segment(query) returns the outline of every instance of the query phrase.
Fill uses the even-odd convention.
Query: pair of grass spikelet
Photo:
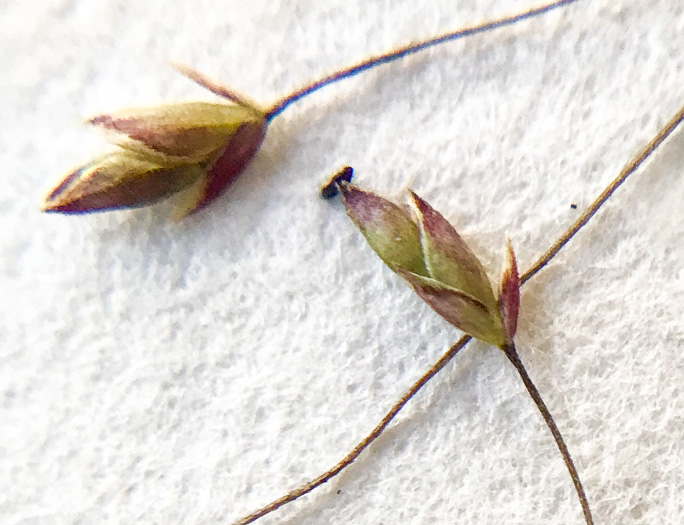
[[[75,213],[144,206],[169,197],[189,188],[193,189],[179,205],[181,215],[193,212],[209,204],[240,174],[259,148],[266,132],[266,113],[247,103],[223,104],[188,102],[94,117],[88,122],[107,131],[120,149],[105,155],[73,171],[48,195],[44,207],[46,211]],[[513,251],[508,243],[507,262],[498,299],[493,294],[491,285],[482,265],[449,223],[425,201],[411,192],[411,203],[414,215],[377,195],[362,190],[343,180],[339,185],[349,215],[384,262],[407,281],[420,297],[449,322],[474,337],[502,348],[511,343],[515,332],[519,303],[519,284]]]
[[[74,214],[145,206],[178,195],[175,215],[177,219],[203,208],[219,197],[242,172],[260,148],[271,120],[293,103],[323,87],[376,66],[444,42],[507,25],[577,1],[562,0],[522,14],[447,34],[376,57],[326,77],[287,96],[268,109],[264,109],[188,68],[181,69],[190,78],[231,103],[186,102],[100,115],[87,121],[106,132],[117,148],[69,173],[48,195],[43,204],[44,211]],[[520,301],[520,280],[513,250],[507,240],[503,273],[496,295],[482,264],[447,220],[412,191],[408,207],[399,206],[373,193],[363,190],[351,183],[351,168],[346,168],[326,189],[328,198],[340,191],[348,214],[372,248],[391,269],[403,278],[426,303],[451,324],[475,338],[501,348],[516,367],[554,436],[575,484],[588,524],[592,523],[587,501],[575,468],[553,420],[519,360],[514,344]],[[243,523],[250,523],[267,512],[260,511]],[[328,478],[321,477],[322,481],[298,493],[304,494]],[[268,513],[278,507],[281,503],[268,507]]]
[[[89,122],[106,130],[119,148],[69,173],[48,196],[43,207],[47,212],[80,213],[145,206],[180,193],[184,196],[177,201],[176,217],[182,217],[211,203],[241,174],[264,140],[270,114],[234,96],[232,105],[198,102],[182,103],[94,117]],[[373,249],[392,270],[401,276],[426,303],[451,324],[475,338],[501,348],[514,364],[519,363],[513,340],[516,330],[520,299],[520,282],[515,257],[508,241],[504,269],[496,297],[482,264],[447,220],[416,194],[411,191],[409,208],[401,207],[375,194],[361,189],[351,183],[351,168],[347,168],[326,189],[328,198],[341,191],[347,212]],[[565,449],[565,459],[582,500],[586,502],[575,468]],[[549,414],[545,419],[562,451],[566,448]],[[194,72],[191,76],[203,85],[211,85]]]

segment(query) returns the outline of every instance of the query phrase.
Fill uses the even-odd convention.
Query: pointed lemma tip
[[[211,90],[209,86],[215,84],[212,82],[210,82],[208,78],[196,69],[186,64],[178,61],[172,60],[170,61],[171,67],[187,78],[191,80],[204,87],[206,87]]]
[[[498,303],[503,329],[505,348],[513,344],[513,339],[517,330],[517,325],[520,307],[520,279],[518,271],[516,258],[508,235],[506,235],[506,245],[502,276],[500,284]]]
[[[422,205],[425,201],[418,195],[416,193],[412,188],[408,188],[409,202],[404,206],[407,210],[412,216],[413,221],[418,220],[418,222],[422,224],[421,217],[423,216],[422,209]]]
[[[219,82],[212,79],[190,66],[175,61],[171,61],[171,66],[180,73],[200,86],[221,97],[231,101],[236,104],[250,109],[259,114],[264,114],[267,112],[263,109],[250,98],[234,91],[223,85]]]
[[[181,62],[174,59],[172,59],[169,61],[172,68],[185,75],[186,75],[186,71],[191,71],[192,69],[186,64]]]
[[[46,198],[40,205],[40,212],[44,213],[57,214],[78,214],[87,213],[87,210],[83,210],[79,209],[60,199],[50,200]]]
[[[420,209],[420,205],[425,201],[411,188],[409,188],[408,191],[410,197],[411,205],[417,209]]]
[[[429,203],[415,192],[414,190],[409,188],[408,192],[411,198],[409,204],[415,215],[415,216],[419,221],[421,225],[425,226],[426,215],[430,215],[435,211]]]
[[[512,246],[511,240],[508,234],[505,234],[505,247],[507,266],[514,267],[517,273],[517,263],[514,250]]]
[[[101,126],[106,127],[112,123],[114,119],[109,115],[103,114],[100,114],[85,118],[83,122],[86,125]]]
[[[517,260],[515,254],[509,235],[505,234],[504,254],[504,258],[503,269],[504,278],[508,279],[513,278],[519,280],[517,264]]]
[[[55,196],[56,190],[57,189],[53,189],[46,195],[42,199],[40,206],[40,212],[54,212],[59,211],[59,198]]]
[[[40,207],[41,212],[51,213],[64,213],[68,208],[67,203],[64,198],[64,194],[72,184],[76,182],[88,165],[84,165],[72,171],[66,176],[54,187],[48,192],[42,200]]]
[[[189,65],[185,63],[175,60],[170,60],[171,67],[181,74],[189,79],[201,84],[207,80],[206,77],[197,70]]]

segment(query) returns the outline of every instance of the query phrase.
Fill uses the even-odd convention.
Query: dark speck
[[[577,204],[573,203],[570,205],[571,209],[577,209]]]
[[[337,196],[339,192],[339,185],[343,182],[350,182],[353,174],[353,167],[346,166],[330,179],[330,181],[322,188],[320,193],[322,198],[329,200]]]

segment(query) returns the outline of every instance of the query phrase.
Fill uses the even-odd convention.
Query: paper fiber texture
[[[526,9],[535,1],[234,1],[31,1],[0,4],[1,181],[0,408],[0,522],[10,524],[226,524],[332,466],[375,425],[394,401],[461,335],[425,306],[370,250],[337,203],[320,200],[317,188],[344,164],[355,166],[357,184],[397,200],[411,187],[455,225],[491,273],[498,272],[506,233],[510,236],[522,271],[534,261],[684,102],[684,12],[678,0],[586,1],[509,29],[446,45],[333,86],[293,106],[274,121],[262,149],[239,181],[216,204],[178,224],[167,223],[168,207],[76,217],[39,214],[40,199],[63,174],[108,147],[81,119],[110,110],[177,100],[216,100],[171,69],[170,60],[189,64],[265,104],[325,73],[410,41]],[[684,516],[684,390],[683,261],[684,135],[682,131],[620,189],[602,212],[524,289],[517,341],[521,357],[552,411],[577,464],[598,524],[680,524]],[[583,524],[570,479],[550,435],[514,371],[497,349],[472,343],[412,401],[390,428],[345,474],[261,522],[265,524]]]

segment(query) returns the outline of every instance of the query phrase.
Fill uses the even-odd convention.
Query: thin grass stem
[[[326,86],[356,75],[362,72],[438,45],[473,35],[490,31],[528,19],[576,2],[579,0],[561,0],[531,9],[525,12],[493,21],[448,33],[417,43],[412,43],[390,52],[366,59],[357,64],[330,74],[293,92],[274,104],[266,113],[266,120],[270,121],[281,113],[291,105],[301,99]]]

